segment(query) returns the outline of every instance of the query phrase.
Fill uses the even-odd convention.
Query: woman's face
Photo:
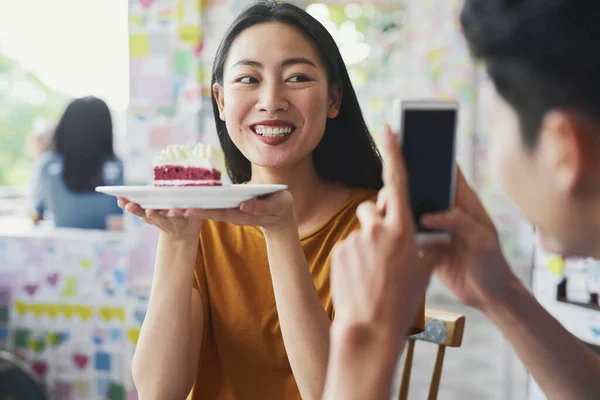
[[[223,85],[214,87],[214,91],[221,117],[225,122],[232,141],[252,164],[268,168],[282,168],[295,165],[308,159],[323,137],[327,118],[335,118],[339,111],[341,94],[337,87],[329,85],[327,70],[312,43],[296,28],[278,21],[254,25],[240,33],[231,46],[224,68]]]

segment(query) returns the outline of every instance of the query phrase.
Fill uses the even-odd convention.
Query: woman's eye
[[[311,81],[311,78],[307,77],[309,76],[301,75],[295,75],[288,79],[289,82],[307,82]]]
[[[259,81],[255,78],[250,76],[245,76],[238,79],[237,82],[249,84],[252,83],[256,83]]]

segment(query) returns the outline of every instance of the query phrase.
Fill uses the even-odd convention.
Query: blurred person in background
[[[113,125],[110,111],[105,102],[92,96],[74,99],[67,107],[56,127],[49,151],[43,152],[36,160],[32,176],[32,196],[34,213],[32,218],[36,224],[49,211],[52,215],[56,227],[92,229],[107,229],[106,222],[111,215],[121,215],[122,211],[112,197],[96,192],[94,187],[108,185],[123,185],[123,163],[115,155],[113,148]]]

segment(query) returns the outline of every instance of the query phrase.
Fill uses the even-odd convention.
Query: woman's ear
[[[218,83],[214,83],[212,88],[213,92],[219,111],[219,116],[222,121],[225,121],[224,108],[224,94],[222,88]]]
[[[341,102],[343,94],[343,91],[341,83],[336,83],[329,86],[329,99],[327,117],[331,119],[335,118],[339,115],[339,111],[341,106]]]

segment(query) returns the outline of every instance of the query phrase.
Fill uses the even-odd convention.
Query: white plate
[[[213,186],[163,187],[147,186],[104,186],[96,187],[96,191],[115,196],[127,198],[128,200],[139,204],[142,208],[151,209],[189,208],[206,209],[237,208],[244,201],[286,189],[287,185],[269,184],[233,184],[235,185]]]

